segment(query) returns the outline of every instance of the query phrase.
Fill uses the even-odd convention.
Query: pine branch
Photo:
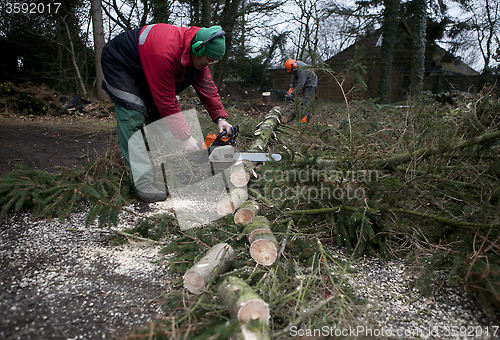
[[[414,160],[418,160],[420,161],[433,155],[446,153],[452,150],[459,150],[471,146],[479,144],[491,142],[495,140],[500,138],[500,130],[488,132],[480,136],[464,141],[455,144],[450,147],[442,148],[428,148],[420,149],[412,153],[406,154],[402,154],[394,156],[386,160],[382,160],[377,162],[379,168],[384,169],[394,169],[398,165],[402,163],[406,163]]]
[[[483,228],[500,227],[500,223],[493,223],[489,224],[477,223],[463,221],[455,220],[436,215],[427,213],[423,213],[406,209],[389,209],[393,213],[406,214],[418,216],[435,220],[444,223],[452,225],[466,229],[475,230],[478,228]]]

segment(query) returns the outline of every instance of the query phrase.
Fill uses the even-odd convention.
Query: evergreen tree
[[[79,87],[76,66],[80,69],[93,69],[93,58],[87,58],[92,53],[86,46],[80,30],[81,11],[84,5],[82,0],[62,1],[60,6],[56,5],[54,0],[45,3],[44,12],[36,14],[24,13],[8,14],[6,8],[6,3],[0,4],[0,30],[2,34],[0,40],[0,47],[2,51],[0,58],[0,82],[10,81],[17,83],[29,81],[57,86],[62,90],[69,92],[76,92]],[[93,77],[83,73],[83,79],[87,85],[93,83]],[[27,4],[39,4],[39,1],[29,0]],[[51,11],[47,10],[50,3]],[[73,47],[71,52],[70,41]]]
[[[413,0],[414,28],[412,36],[412,57],[410,93],[418,97],[422,94],[423,89],[425,61],[426,34],[427,14],[427,0]]]
[[[397,39],[398,15],[400,0],[384,0],[385,7],[384,12],[384,19],[383,26],[381,55],[380,76],[378,86],[378,96],[381,103],[386,103],[390,102],[391,96],[391,86],[392,76],[394,47]]]
[[[174,1],[158,0],[153,0],[152,3],[153,11],[152,9],[153,15],[153,19],[152,23],[170,23],[170,17],[172,13],[172,8]]]

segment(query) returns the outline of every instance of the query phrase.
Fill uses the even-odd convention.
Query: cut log
[[[269,306],[246,282],[239,278],[231,276],[225,279],[218,287],[218,294],[223,305],[225,305],[231,318],[240,320],[244,322],[254,320],[259,320],[267,324],[270,318]]]
[[[230,191],[229,194],[224,195],[217,205],[217,212],[219,216],[225,216],[234,213],[248,198],[248,194],[247,189],[235,188]]]
[[[193,265],[184,275],[184,287],[190,292],[194,294],[202,294],[206,284],[209,282],[213,275],[219,275],[228,269],[231,265],[235,257],[235,253],[231,246],[225,243],[219,243],[212,247],[200,261]]]
[[[295,115],[295,106],[293,101],[285,100],[285,102],[282,109],[281,115],[282,119],[281,117],[282,122],[286,124],[287,123],[293,120]]]
[[[229,177],[232,184],[237,187],[242,187],[248,184],[248,183],[250,179],[250,175],[245,169],[243,162],[239,162],[232,166],[230,170],[230,175]]]
[[[270,222],[263,216],[255,216],[252,220],[245,228],[244,233],[248,235],[248,239],[250,244],[250,255],[258,264],[268,266],[272,265],[276,261],[278,254],[278,243],[270,228]]]
[[[243,203],[234,216],[234,220],[235,224],[247,225],[257,214],[259,209],[258,205],[254,203],[251,201],[247,200],[247,201]]]
[[[258,264],[266,266],[271,266],[275,262],[277,258],[278,248],[276,239],[272,233],[260,233],[255,237],[253,242],[250,247],[250,255]]]
[[[243,232],[243,233],[247,235],[250,244],[253,243],[254,236],[259,233],[266,232],[270,232],[272,233],[270,229],[270,222],[266,217],[262,216],[256,216],[248,223]]]

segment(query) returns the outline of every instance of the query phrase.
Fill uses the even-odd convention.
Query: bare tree
[[[291,35],[293,41],[297,49],[296,56],[297,59],[309,62],[314,65],[320,60],[320,56],[318,52],[320,33],[324,19],[326,18],[327,14],[323,9],[323,4],[317,0],[293,0],[300,11],[298,15],[294,15],[294,19],[299,25],[298,30]]]
[[[87,91],[83,80],[81,74],[80,69],[77,62],[76,53],[74,48],[73,39],[68,25],[65,19],[66,18],[61,17],[61,19],[65,27],[67,33],[68,39],[69,49],[67,46],[67,48],[70,53],[71,59],[76,72],[77,78],[78,83],[81,88],[82,92],[84,98],[87,98]]]
[[[130,0],[126,1],[112,0],[103,0],[102,3],[103,4],[102,9],[111,22],[123,30],[129,30],[146,25],[152,18],[151,17],[153,6],[153,1],[149,0]]]
[[[101,0],[91,0],[91,11],[93,27],[94,46],[95,58],[96,80],[97,100],[107,100],[108,96],[102,88],[101,86],[103,79],[103,74],[101,64],[101,58],[102,50],[105,44],[103,22],[102,15]]]
[[[492,68],[495,62],[500,62],[499,52],[500,12],[500,0],[478,0],[474,1],[465,1],[460,3],[460,7],[466,16],[465,20],[457,20],[451,29],[448,34],[452,41],[448,42],[452,47],[453,52],[461,51],[466,55],[482,59],[483,68],[488,69]]]
[[[233,44],[242,45],[242,40],[237,38],[249,31],[249,28],[241,26],[241,22],[250,23],[245,21],[245,17],[256,13],[263,14],[269,13],[285,3],[281,0],[260,1],[228,0],[207,1],[205,0],[186,0],[181,2],[189,5],[189,12],[192,13],[191,21],[191,25],[200,26],[220,25],[225,32],[226,48],[227,52],[221,62],[215,65],[212,70],[214,79],[216,84],[220,85],[224,74],[223,69],[225,64],[232,54]]]

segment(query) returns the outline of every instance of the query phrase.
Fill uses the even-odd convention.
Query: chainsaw
[[[282,158],[281,154],[273,154],[254,152],[243,152],[235,151],[236,142],[235,141],[239,134],[239,127],[237,124],[231,127],[231,133],[228,137],[226,130],[217,135],[211,133],[207,135],[204,142],[199,145],[202,150],[203,148],[203,154],[209,158],[203,156],[203,160],[214,163],[218,163],[242,161],[262,162],[269,161],[280,161]]]

